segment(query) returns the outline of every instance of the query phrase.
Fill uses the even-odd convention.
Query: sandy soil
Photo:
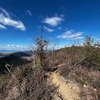
[[[81,100],[79,95],[80,93],[80,89],[78,85],[77,84],[70,81],[67,83],[67,82],[62,76],[61,77],[59,73],[53,72],[49,74],[49,76],[50,80],[48,80],[52,83],[50,84],[53,84],[58,87],[57,92],[58,96],[59,94],[59,99],[58,98],[57,96],[54,96],[54,100],[76,100]]]

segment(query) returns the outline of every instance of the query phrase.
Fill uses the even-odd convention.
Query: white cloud
[[[22,45],[7,45],[7,48],[17,48],[15,47],[19,48],[17,47],[22,47]]]
[[[24,25],[21,21],[12,19],[10,15],[5,9],[1,8],[0,9],[0,23],[4,26],[11,26],[15,28],[15,29],[19,29],[23,31],[25,31],[25,29],[26,29]]]
[[[42,22],[50,25],[54,27],[59,25],[63,20],[63,16],[62,15],[60,16],[48,17],[45,18]]]
[[[84,33],[82,32],[75,32],[74,30],[71,30],[67,31],[62,34],[58,36],[57,37],[57,38],[68,39],[77,39],[75,40],[82,39],[83,38],[82,34]]]
[[[99,38],[95,41],[100,42],[100,38]]]
[[[26,10],[26,14],[29,14],[27,15],[32,16],[32,13],[28,10]]]
[[[53,32],[54,30],[45,26],[44,25],[44,29],[48,31],[49,32]]]
[[[0,24],[0,29],[6,29],[6,27],[4,25]]]
[[[1,47],[0,48],[2,50],[29,50],[29,46],[20,45],[16,45],[11,44]]]
[[[5,16],[10,18],[10,14],[4,9],[0,7],[0,13],[1,13]]]

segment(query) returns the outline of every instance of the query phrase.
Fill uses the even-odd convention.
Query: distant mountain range
[[[32,55],[27,52],[15,52],[13,53],[12,54],[12,55],[22,57],[28,57]]]
[[[0,50],[0,53],[10,53],[17,52],[19,50]]]

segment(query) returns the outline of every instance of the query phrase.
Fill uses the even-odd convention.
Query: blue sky
[[[84,39],[84,37],[88,35],[94,38],[95,41],[99,41],[100,39],[100,0],[0,0],[0,51],[1,49],[16,50],[26,50],[35,43],[33,43],[34,38],[39,37],[40,34],[40,30],[43,28],[45,30],[43,34],[46,39],[50,41],[50,46],[53,46],[53,43],[56,43],[58,40],[59,44],[58,46],[59,48],[61,47],[68,46],[75,42],[79,44],[81,44]]]

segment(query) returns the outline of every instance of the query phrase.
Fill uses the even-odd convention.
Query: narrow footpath
[[[57,93],[58,94],[54,95],[54,100],[81,100],[79,94],[80,96],[80,89],[78,85],[76,83],[70,82],[67,83],[66,79],[61,76],[60,75],[57,71],[57,74],[56,72],[52,72],[49,76],[49,80],[51,83],[52,84],[56,86],[57,87],[58,87],[57,89]]]

